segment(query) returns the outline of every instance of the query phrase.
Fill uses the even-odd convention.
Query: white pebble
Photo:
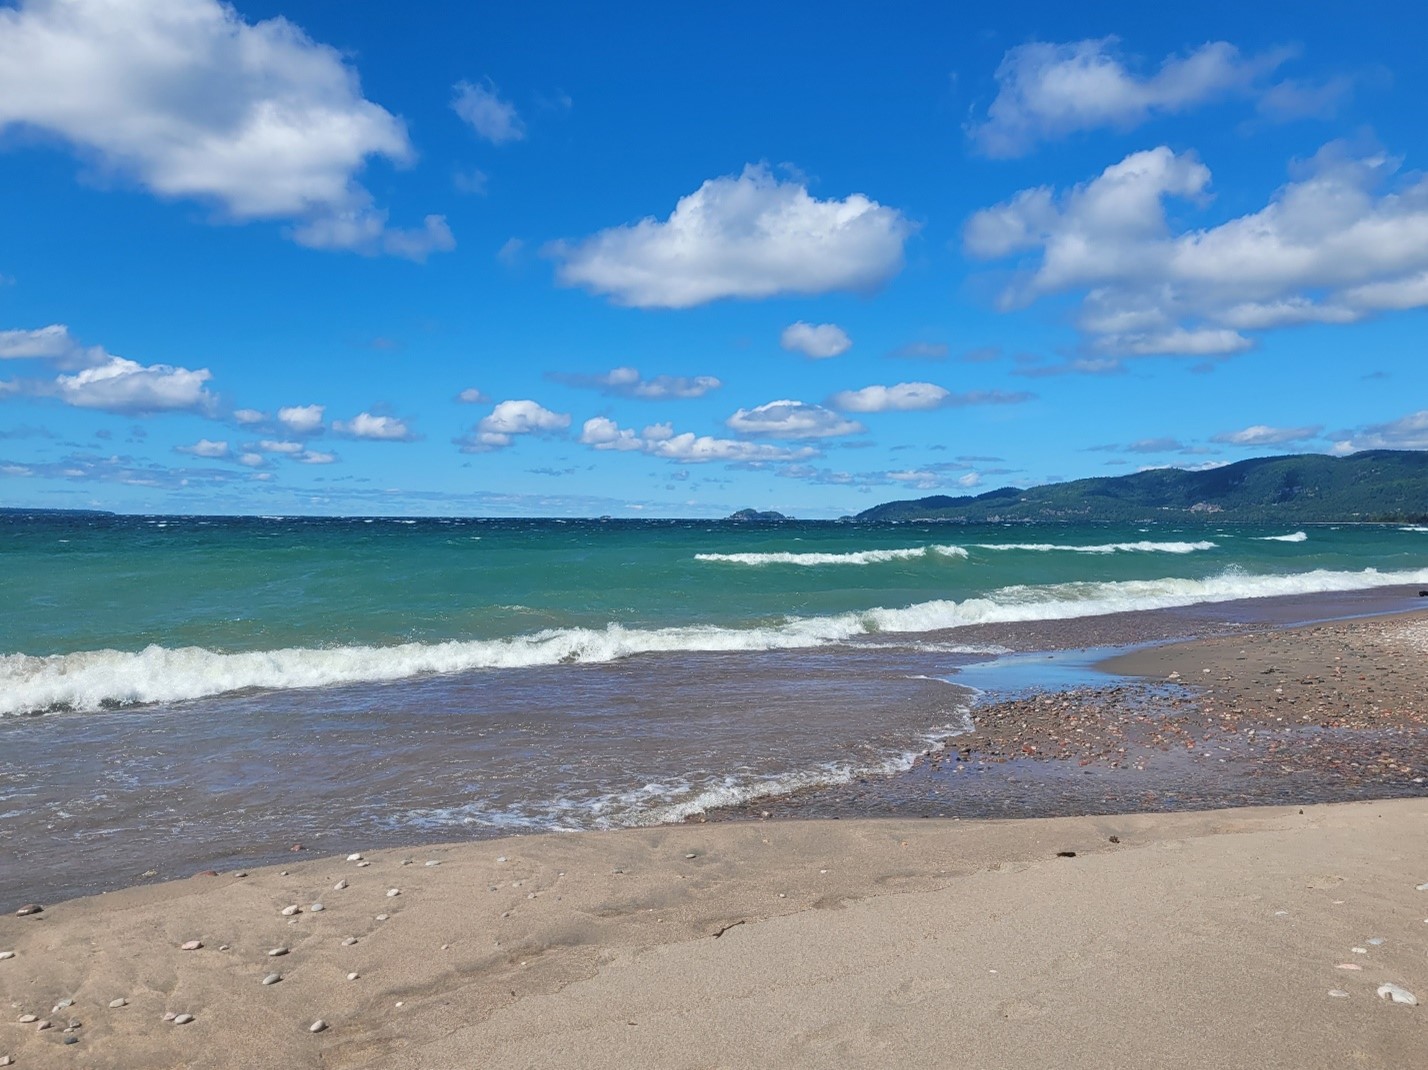
[[[1367,948],[1355,946],[1350,949],[1352,953],[1359,954],[1368,954]]]
[[[291,917],[300,913],[301,913],[301,908],[295,904],[283,908],[280,912],[282,916]]]
[[[440,860],[428,860],[423,864],[427,867],[434,867],[439,866],[442,864]]]
[[[0,1067],[7,1067],[13,1064],[13,1058],[7,1054],[0,1057]]]
[[[496,862],[501,863],[505,863],[507,860],[507,856],[499,856],[496,858]]]
[[[368,861],[361,861],[357,863],[357,868],[365,868],[372,864]]]
[[[354,852],[348,855],[346,860],[350,862],[358,862],[363,860],[363,854]]]
[[[287,955],[290,950],[286,947],[278,947],[272,949],[267,952],[268,957],[278,957]]]
[[[352,972],[347,975],[347,981],[354,981],[358,979],[360,975],[356,972]]]
[[[27,1013],[20,1016],[18,1020],[21,1024],[30,1024],[38,1021],[39,1020],[37,1015]]]
[[[322,903],[313,903],[309,908],[311,912],[322,912],[325,908]]]
[[[312,1033],[320,1033],[328,1028],[327,1024],[324,1020],[318,1019],[309,1026],[309,1031]]]
[[[182,1013],[176,1015],[172,1020],[175,1025],[182,1025],[190,1023],[194,1020],[194,1016],[186,1013]]]
[[[339,891],[348,888],[348,882],[344,879],[338,881],[334,886],[333,890]]]
[[[1328,991],[1328,996],[1336,998],[1348,998],[1348,994],[1346,991],[1338,989],[1332,989]]]
[[[261,982],[262,985],[267,986],[279,983],[282,979],[282,975],[277,973],[271,973],[263,978]]]
[[[1428,881],[1415,887],[1417,891],[1428,891]]]
[[[388,898],[399,896],[401,894],[400,889],[395,888],[391,888],[385,893]]]
[[[109,1002],[108,1007],[111,1009],[118,1009],[127,1006],[127,999],[120,997]]]
[[[389,915],[384,913],[375,916],[375,920],[380,922],[384,922],[389,919]]]
[[[1416,996],[1410,991],[1392,983],[1386,983],[1378,987],[1377,993],[1380,998],[1389,999],[1393,1002],[1413,1006],[1419,1004]]]
[[[358,943],[358,939],[354,937],[349,936],[342,941],[342,946],[352,946]]]
[[[163,1015],[162,1020],[166,1022],[172,1022],[176,1018],[176,1014],[173,1012],[167,1012]]]
[[[182,950],[188,951],[200,949],[204,946],[200,940],[191,940],[182,944],[180,948]]]
[[[1375,937],[1367,940],[1367,944],[1374,946],[1378,946],[1385,943],[1385,938],[1379,937]]]
[[[15,951],[0,951],[0,960],[7,960],[15,957]]]
[[[694,853],[686,853],[685,857],[687,860],[694,859],[698,856]]]

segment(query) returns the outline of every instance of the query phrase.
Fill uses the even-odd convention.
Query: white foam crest
[[[1290,534],[1258,537],[1257,541],[1272,541],[1290,543],[1299,543],[1307,541],[1308,537],[1307,533],[1303,531],[1298,531]]]
[[[931,545],[923,547],[866,550],[837,553],[810,552],[800,553],[789,552],[745,553],[699,553],[694,556],[697,561],[757,566],[781,564],[808,567],[831,565],[863,565],[921,558],[966,558],[969,552],[963,547],[952,545]]]
[[[686,652],[746,652],[813,648],[873,633],[927,633],[973,624],[1074,618],[1231,600],[1428,583],[1428,569],[1390,573],[1368,569],[1358,572],[1318,570],[1291,575],[1251,575],[1235,570],[1202,579],[1167,579],[1009,586],[966,601],[936,600],[898,608],[878,608],[823,617],[788,618],[780,623],[744,629],[708,625],[635,630],[614,623],[603,629],[553,629],[504,639],[223,653],[197,647],[171,649],[154,645],[137,652],[102,650],[50,656],[0,655],[0,716],[59,709],[94,710],[114,705],[181,701],[248,689],[290,689],[397,680],[420,675],[576,663],[603,663],[638,654]]]
[[[1059,552],[1070,552],[1094,554],[1109,554],[1124,552],[1187,554],[1216,548],[1218,544],[1211,541],[1186,542],[1182,541],[1141,541],[1086,545],[1034,543],[976,544],[977,548],[996,551]]]
[[[1401,526],[1399,530],[1406,532],[1423,533],[1428,533],[1428,526],[1417,525]]]

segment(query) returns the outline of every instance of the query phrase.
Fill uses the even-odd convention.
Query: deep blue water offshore
[[[711,806],[895,768],[968,726],[968,691],[956,684],[957,667],[997,652],[958,632],[980,622],[1044,621],[1301,594],[1428,585],[1428,529],[1380,526],[1290,528],[789,523],[766,525],[690,521],[236,518],[0,515],[0,890],[31,888],[38,872],[67,892],[272,854],[293,841],[332,851],[384,842],[669,821]]]

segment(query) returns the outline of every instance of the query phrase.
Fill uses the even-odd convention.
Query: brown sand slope
[[[765,822],[525,838],[371,856],[365,868],[339,858],[307,861],[238,878],[228,873],[53,905],[35,917],[0,917],[0,996],[8,1007],[0,1047],[20,1067],[522,1067],[1002,1066],[1287,1068],[1424,1066],[1428,1031],[1428,891],[1428,800],[1317,807],[1005,822]],[[1374,994],[1387,981],[1416,992],[1424,1006],[1393,1005]],[[49,1031],[15,1021],[26,1012],[54,1021]],[[194,1014],[186,1026],[162,1022],[164,1012]],[[290,903],[304,908],[293,920],[279,914]]]

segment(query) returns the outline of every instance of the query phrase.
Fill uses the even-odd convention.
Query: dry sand
[[[1428,891],[1428,799],[1313,807],[1001,822],[901,821],[736,823],[513,839],[371,855],[365,868],[344,859],[305,860],[239,877],[230,872],[47,906],[41,915],[0,918],[0,993],[10,1021],[0,1023],[0,1051],[28,1067],[871,1067],[1418,1067],[1428,1052]],[[1383,982],[1415,991],[1425,1006],[1396,1005],[1375,995]],[[28,1012],[55,1022],[46,1032],[16,1020]],[[165,1012],[195,1015],[185,1026],[162,1021]]]

